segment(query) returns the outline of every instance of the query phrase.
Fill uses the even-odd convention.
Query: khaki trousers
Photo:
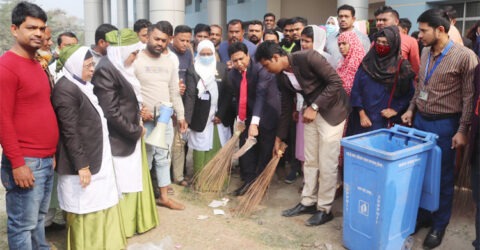
[[[313,122],[305,124],[304,129],[304,151],[305,155],[304,172],[304,179],[305,183],[303,188],[302,195],[301,204],[307,206],[317,204],[317,209],[325,212],[330,213],[332,203],[333,203],[336,190],[338,165],[338,158],[340,151],[340,141],[342,137],[345,121],[335,126],[328,124],[318,112],[316,118]]]

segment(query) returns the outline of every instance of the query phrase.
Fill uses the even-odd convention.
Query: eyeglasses
[[[82,66],[86,69],[92,68],[90,67],[95,67],[96,64],[94,63],[96,62],[92,62],[86,65],[84,65]]]

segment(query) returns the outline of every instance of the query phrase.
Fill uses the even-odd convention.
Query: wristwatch
[[[314,111],[318,112],[319,107],[314,103],[313,104],[312,102],[311,107]]]

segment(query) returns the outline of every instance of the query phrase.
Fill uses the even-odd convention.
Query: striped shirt
[[[469,49],[461,45],[454,43],[450,50],[446,53],[442,60],[438,65],[425,87],[426,67],[427,61],[429,56],[430,48],[425,48],[422,53],[419,74],[418,76],[419,80],[414,96],[411,101],[409,108],[412,111],[416,110],[425,114],[437,115],[461,113],[460,121],[460,125],[457,132],[466,134],[471,121],[473,109],[474,82],[473,82],[475,70],[478,60],[475,54]],[[429,64],[429,72],[440,56],[441,55],[433,56]],[[428,93],[427,100],[423,100],[419,96],[422,90]]]

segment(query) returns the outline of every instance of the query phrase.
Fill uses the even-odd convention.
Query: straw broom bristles
[[[464,153],[459,161],[460,165],[458,168],[458,173],[456,177],[454,193],[453,209],[454,213],[459,215],[467,213],[475,210],[475,204],[473,200],[471,185],[471,181],[472,167],[470,163],[471,154],[473,153],[473,142],[469,142],[464,149]],[[470,131],[471,134],[474,131]]]
[[[250,186],[247,191],[239,200],[239,204],[236,209],[235,214],[238,215],[250,215],[263,199],[270,184],[281,156],[274,155],[263,171]],[[285,152],[287,145],[282,142],[279,151]]]
[[[245,129],[245,123],[237,123],[236,130],[234,134],[217,153],[205,166],[200,172],[195,175],[194,179],[195,187],[198,191],[203,192],[220,192],[224,187],[227,180],[229,179],[232,165],[232,159],[233,153],[239,140],[239,136]]]

